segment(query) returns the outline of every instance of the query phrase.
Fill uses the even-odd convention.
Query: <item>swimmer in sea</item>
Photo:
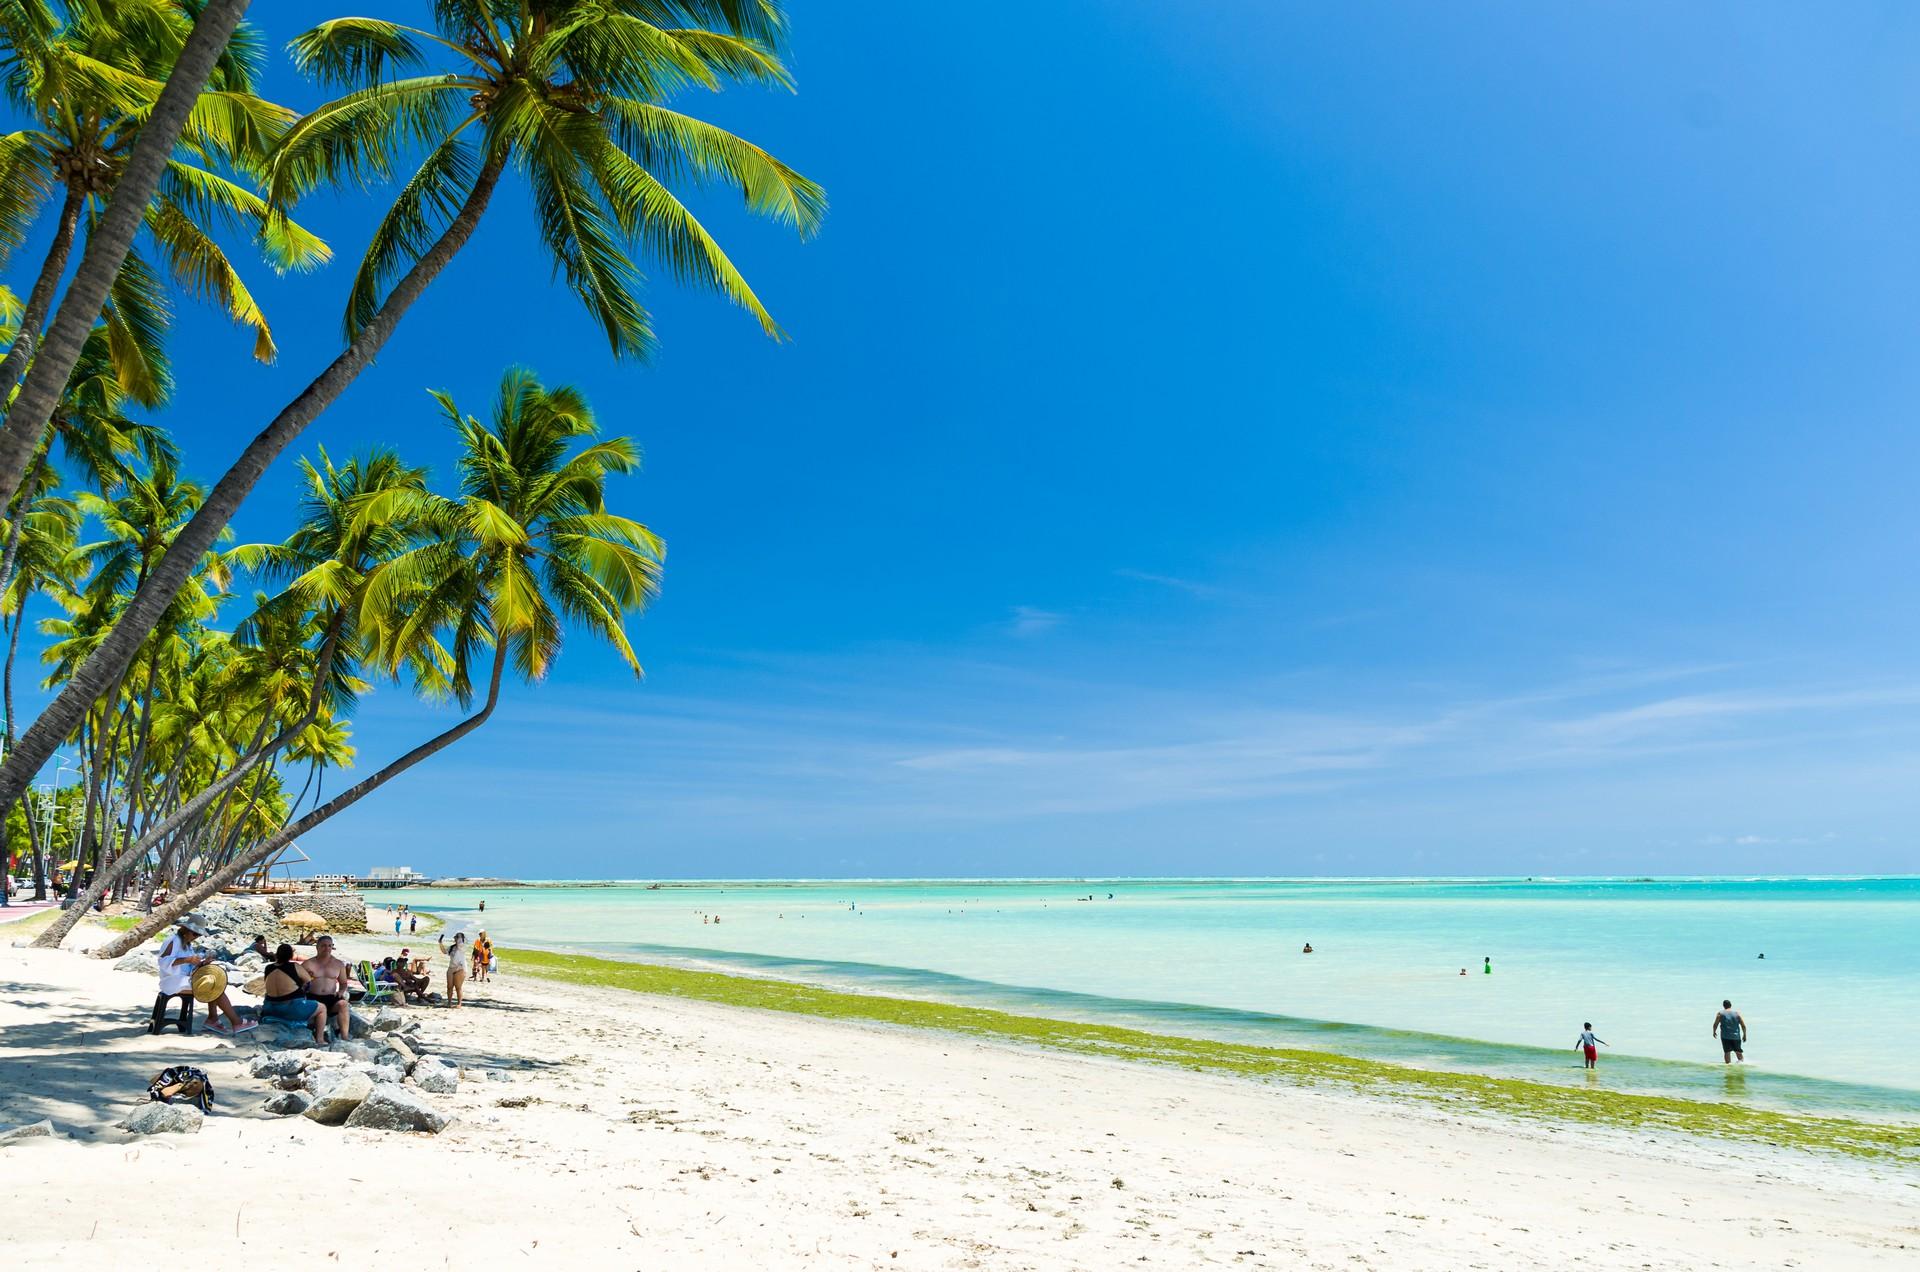
[[[1302,954],[1312,954],[1314,951],[1310,941],[1303,946]]]
[[[1599,1039],[1593,1032],[1592,1022],[1586,1022],[1576,1042],[1576,1049],[1584,1051],[1585,1068],[1593,1070],[1597,1064],[1597,1048],[1601,1045],[1610,1045]]]

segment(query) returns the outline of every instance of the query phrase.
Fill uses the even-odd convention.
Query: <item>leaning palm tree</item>
[[[15,732],[14,676],[27,602],[50,588],[70,589],[74,581],[73,551],[82,516],[70,500],[49,497],[36,500],[30,511],[13,519],[8,526],[8,542],[17,548],[8,582],[0,590],[0,618],[7,630],[7,649],[0,679],[4,713],[4,745],[11,750]],[[34,899],[46,898],[46,854],[32,810],[25,819],[33,859]]]
[[[20,243],[39,210],[51,200],[59,205],[51,240],[25,304],[25,320],[0,372],[0,388],[16,383],[45,321],[80,228],[98,218],[100,203],[111,193],[170,67],[191,31],[192,14],[175,0],[72,0],[62,20],[48,37],[15,41],[0,86],[32,125],[0,137],[0,260]],[[274,346],[265,316],[215,236],[221,230],[256,236],[268,261],[278,269],[304,269],[327,259],[327,247],[244,184],[297,115],[253,93],[262,51],[256,34],[243,26],[225,50],[188,120],[143,221],[146,238],[186,292],[215,300],[233,319],[255,331],[255,356],[270,360]],[[136,247],[114,282],[105,316],[117,347],[166,308],[159,274]],[[156,404],[159,386],[141,377],[138,360],[122,367],[129,388],[146,405]],[[37,0],[7,0],[33,8]]]
[[[8,502],[26,471],[33,450],[80,354],[87,334],[104,309],[182,134],[248,5],[248,0],[193,0],[199,9],[159,92],[154,95],[101,214],[91,229],[80,261],[28,369],[0,431],[0,506]],[[35,0],[7,0],[0,10],[9,40],[18,48],[23,34],[36,39],[42,31],[37,21],[14,21],[20,11],[39,7]],[[8,807],[18,794],[18,788],[0,798],[0,808]],[[22,329],[39,336],[38,323]]]
[[[398,505],[411,506],[425,532],[419,544],[373,570],[361,601],[361,624],[373,639],[377,665],[389,674],[408,673],[425,697],[451,696],[465,708],[483,691],[478,710],[242,852],[100,952],[113,958],[140,944],[188,909],[336,814],[481,727],[495,711],[509,663],[521,681],[542,680],[559,653],[567,624],[609,642],[637,676],[642,670],[625,631],[626,616],[639,612],[657,591],[665,546],[647,526],[607,509],[607,479],[638,467],[638,451],[626,437],[601,439],[592,411],[580,392],[569,387],[545,388],[530,372],[516,368],[505,375],[489,421],[461,414],[446,395],[435,396],[461,439],[460,494],[452,499],[399,489],[368,499],[361,513],[371,519],[392,518]],[[484,658],[484,691],[474,682]]]
[[[306,70],[349,91],[296,123],[275,156],[270,193],[282,204],[322,184],[405,178],[358,271],[346,314],[348,347],[256,437],[222,479],[100,649],[44,711],[0,768],[0,808],[13,801],[94,700],[112,685],[167,602],[274,458],[349,385],[387,341],[404,314],[472,236],[504,175],[517,170],[533,195],[542,245],[622,357],[643,354],[652,340],[634,258],[651,256],[684,282],[719,291],[750,310],[771,334],[779,331],[721,248],[673,192],[674,185],[721,184],[741,191],[749,209],[812,233],[825,211],[821,189],[754,144],[666,105],[680,91],[738,82],[789,83],[775,45],[785,26],[778,0],[437,0],[437,33],[361,17],[328,22],[295,40],[295,57]]]
[[[337,465],[322,451],[317,461],[301,463],[305,486],[299,526],[283,543],[240,546],[223,555],[226,561],[286,586],[278,594],[260,597],[253,613],[235,631],[234,651],[223,666],[222,697],[243,707],[227,713],[222,726],[234,745],[221,751],[192,794],[146,825],[113,863],[96,873],[89,896],[101,895],[170,839],[211,814],[217,821],[234,803],[236,787],[285,751],[310,756],[333,716],[349,710],[362,685],[354,670],[371,643],[360,627],[367,581],[382,564],[409,548],[422,527],[418,520],[425,510],[425,470],[406,465],[391,451],[379,450]],[[120,555],[102,547],[94,578],[126,577]],[[39,936],[38,944],[57,947],[74,925],[64,916]]]

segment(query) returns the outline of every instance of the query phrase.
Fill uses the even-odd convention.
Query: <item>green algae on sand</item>
[[[1920,1165],[1920,1127],[1829,1116],[1803,1116],[1733,1104],[1578,1088],[1521,1079],[1424,1069],[1306,1049],[1279,1048],[1160,1034],[1136,1029],[1023,1015],[987,1008],[846,992],[784,981],[544,951],[512,950],[512,969],[532,976],[743,1007],[836,1019],[941,1031],[1062,1051],[1314,1087],[1347,1089],[1466,1113],[1489,1114],[1541,1122],[1658,1131],[1840,1153],[1865,1158]]]

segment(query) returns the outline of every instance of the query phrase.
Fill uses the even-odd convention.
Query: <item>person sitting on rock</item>
[[[265,973],[260,1018],[307,1026],[316,1044],[326,1045],[325,1029],[326,1009],[307,995],[306,986],[312,975],[300,964],[295,962],[293,946],[283,943],[275,951]]]
[[[334,1023],[335,1037],[344,1038],[350,1037],[350,1021],[348,983],[349,977],[347,965],[335,955],[332,936],[322,934],[315,939],[316,954],[301,965],[308,975],[305,986],[307,996],[324,1007]]]
[[[424,998],[430,984],[428,975],[411,972],[403,958],[383,960],[383,968],[387,974],[383,979],[389,979],[399,990],[401,1003],[410,997]]]

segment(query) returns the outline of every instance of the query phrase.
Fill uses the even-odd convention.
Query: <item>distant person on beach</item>
[[[394,931],[396,935],[400,934],[402,930],[402,916],[396,912],[393,917],[393,921]]]
[[[408,918],[408,934],[411,935],[417,933],[417,916],[410,914]]]
[[[1585,1022],[1583,1029],[1576,1042],[1576,1049],[1583,1051],[1585,1067],[1590,1070],[1597,1067],[1598,1046],[1611,1045],[1597,1038],[1591,1022]]]
[[[1719,1037],[1723,1050],[1723,1063],[1731,1063],[1737,1057],[1744,1063],[1743,1046],[1747,1031],[1742,1014],[1732,1008],[1731,1000],[1723,1000],[1723,1007],[1714,1017],[1713,1032]]]
[[[1468,975],[1467,969],[1464,967],[1460,969],[1459,975],[1463,977]]]
[[[1315,952],[1310,942],[1303,945],[1302,954],[1311,954]]]
[[[1486,956],[1484,964],[1484,973],[1490,975],[1492,971],[1491,966],[1491,961],[1490,956]]]
[[[446,975],[446,991],[450,1004],[455,1007],[463,1006],[463,992],[466,979],[469,950],[465,933],[457,933],[451,945],[444,944],[444,935],[436,939],[448,960]]]
[[[484,914],[486,907],[486,903],[484,899],[481,899],[478,904],[478,911]]]

